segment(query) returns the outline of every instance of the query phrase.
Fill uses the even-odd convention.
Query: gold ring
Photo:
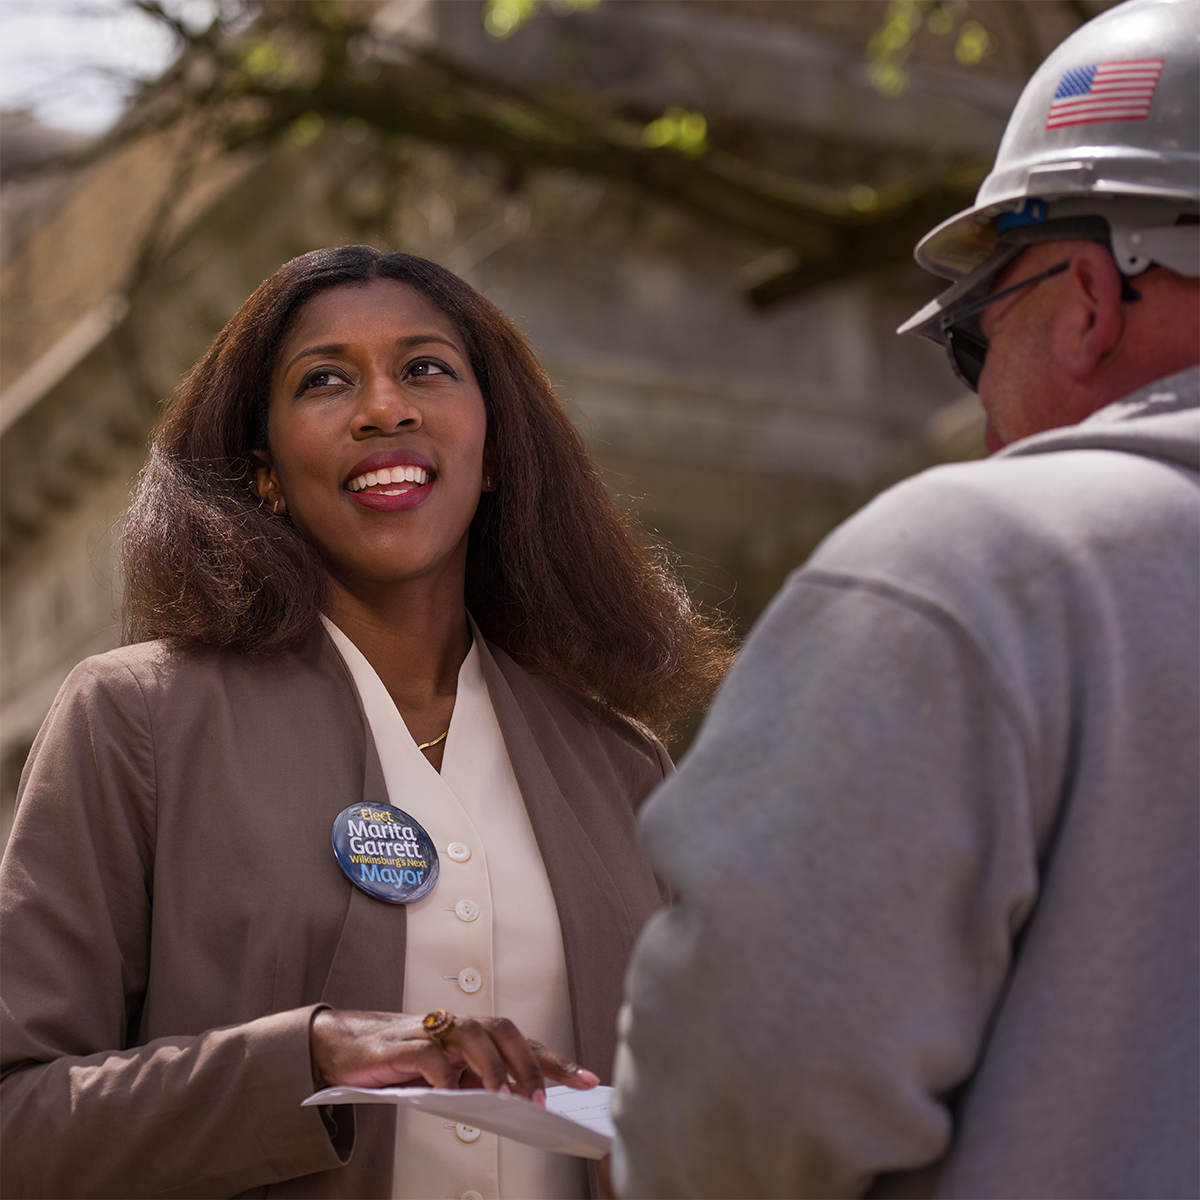
[[[456,1018],[454,1014],[449,1013],[442,1008],[428,1013],[422,1018],[422,1027],[431,1038],[440,1042],[441,1038],[450,1030]]]

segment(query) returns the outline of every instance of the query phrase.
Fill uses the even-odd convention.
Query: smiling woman
[[[723,633],[692,611],[683,588],[612,504],[575,429],[524,339],[498,310],[447,270],[409,255],[345,246],[290,261],[248,299],[178,390],[157,433],[130,512],[124,549],[132,646],[82,663],[64,686],[32,752],[0,881],[3,922],[4,1195],[586,1196],[590,1186],[579,1162],[388,1107],[301,1109],[312,1088],[331,1084],[481,1086],[543,1102],[547,1080],[585,1089],[609,1074],[624,966],[641,926],[663,899],[637,848],[635,809],[672,766],[650,729],[707,700],[730,657]]]
[[[684,587],[612,503],[583,442],[525,339],[499,310],[453,274],[431,262],[403,254],[348,247],[313,252],[285,265],[252,295],[183,384],[160,430],[130,515],[124,559],[133,638],[169,638],[257,653],[295,647],[313,632],[331,580],[318,551],[294,522],[276,520],[254,484],[269,442],[268,419],[284,341],[293,339],[301,311],[331,288],[346,306],[372,307],[362,296],[394,285],[457,344],[456,356],[477,387],[487,414],[492,483],[477,495],[465,570],[466,603],[483,633],[525,664],[657,729],[706,703],[729,662],[725,636],[691,608]],[[433,382],[448,346],[440,356],[411,346],[409,392]]]

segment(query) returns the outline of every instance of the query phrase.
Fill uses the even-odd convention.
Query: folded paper
[[[409,1087],[367,1088],[338,1086],[324,1089],[303,1100],[304,1106],[356,1103],[408,1105],[422,1111],[512,1139],[543,1150],[599,1160],[609,1153],[615,1130],[610,1113],[612,1088],[600,1086],[582,1091],[562,1086],[547,1088],[545,1109],[517,1095],[508,1095],[477,1089],[436,1089]]]

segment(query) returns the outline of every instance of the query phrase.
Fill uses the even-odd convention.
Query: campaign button
[[[393,904],[413,903],[428,894],[436,884],[439,872],[439,858],[432,839],[420,824],[408,814],[391,805],[369,805],[359,803],[344,809],[335,820],[332,832],[333,851],[341,868],[354,885],[374,898]]]

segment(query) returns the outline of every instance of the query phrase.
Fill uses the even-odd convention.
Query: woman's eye
[[[311,388],[320,388],[349,382],[340,372],[327,368],[321,368],[308,373],[304,378],[301,384],[301,391]]]
[[[427,377],[439,375],[445,375],[453,378],[457,378],[454,371],[446,364],[438,360],[430,359],[422,359],[410,364],[408,371],[408,377]]]

